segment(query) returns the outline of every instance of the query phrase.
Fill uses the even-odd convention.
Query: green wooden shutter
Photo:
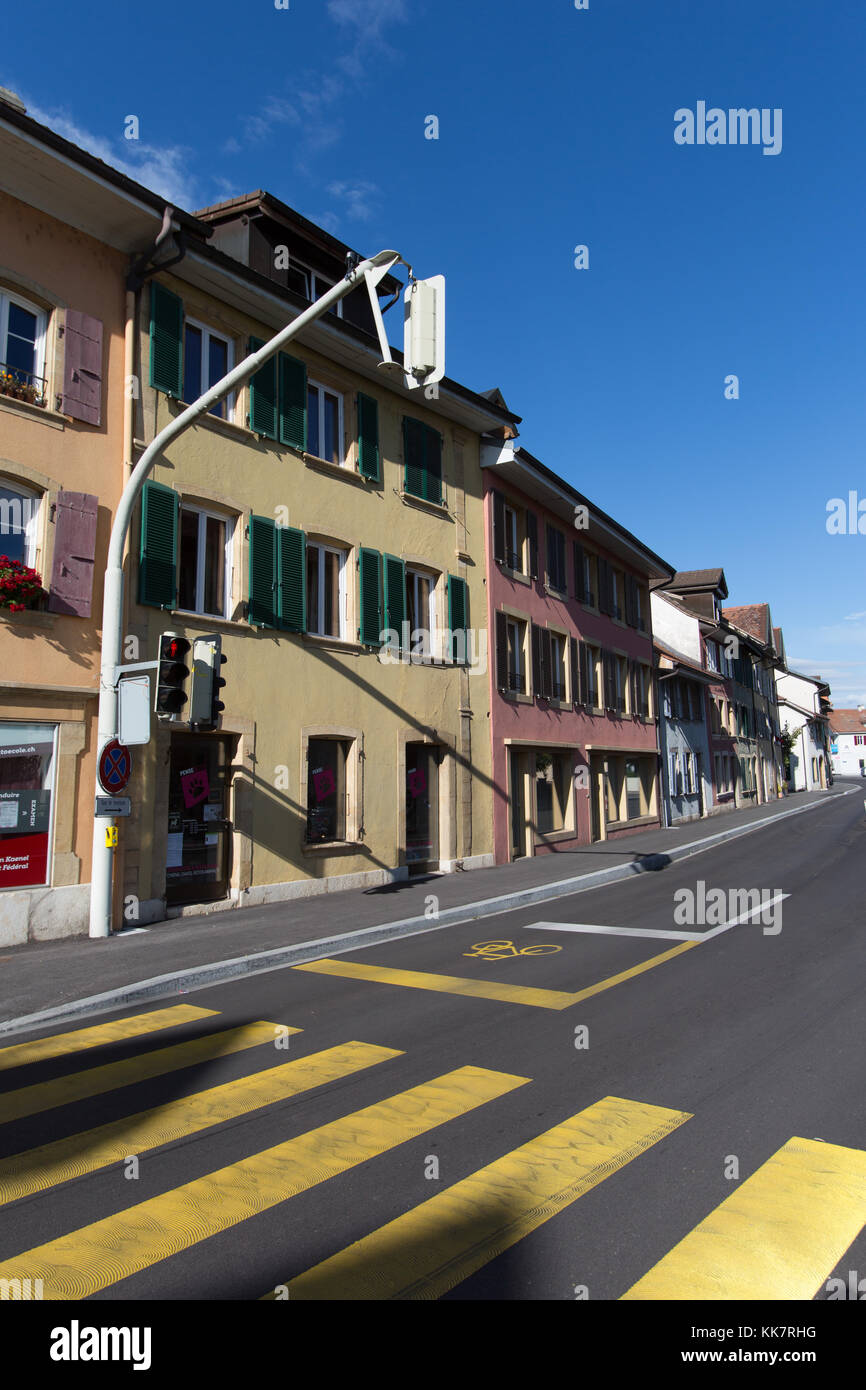
[[[425,496],[427,500],[438,504],[442,503],[442,435],[437,431],[425,426],[424,431],[425,450],[424,454]]]
[[[154,280],[151,284],[150,347],[150,385],[176,399],[181,399],[183,382],[182,361],[183,353],[183,304],[181,299],[158,282]]]
[[[364,644],[378,647],[382,645],[381,633],[382,629],[382,558],[378,551],[361,547],[359,554],[360,596],[360,641]]]
[[[307,427],[307,375],[305,363],[286,354],[279,353],[279,437],[281,442],[301,452],[306,452],[308,440]]]
[[[422,499],[425,495],[424,426],[418,421],[404,416],[403,425],[404,459],[404,492]]]
[[[384,627],[397,633],[397,645],[403,647],[403,634],[402,625],[406,617],[406,584],[405,565],[402,560],[386,553],[383,557],[384,567]]]
[[[252,515],[250,519],[249,542],[249,589],[248,618],[250,623],[257,626],[277,627],[276,558],[276,524],[272,519]]]
[[[306,631],[306,564],[305,533],[299,529],[278,527],[276,533],[277,620],[279,626],[287,631],[302,632]]]
[[[467,629],[469,617],[469,604],[468,587],[466,581],[456,576],[448,575],[448,597],[449,629],[452,635],[452,646],[451,659],[460,664],[466,664],[468,660],[468,646]],[[457,635],[462,633],[462,639]]]
[[[380,482],[380,466],[378,404],[375,400],[359,392],[357,398],[359,472],[371,481]]]
[[[177,604],[177,557],[179,498],[174,490],[149,479],[143,486],[142,501],[139,582],[139,603],[173,610]]]
[[[250,409],[249,418],[250,428],[256,433],[276,441],[277,437],[277,361],[273,357],[252,376],[250,383]],[[264,341],[251,336],[249,346],[250,352],[256,352],[264,346]]]

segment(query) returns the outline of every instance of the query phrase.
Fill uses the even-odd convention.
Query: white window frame
[[[567,640],[565,635],[555,630],[550,630],[551,676],[551,685],[556,679],[563,693],[551,695],[554,700],[566,701],[568,695],[567,678],[566,644]]]
[[[525,646],[527,626],[526,621],[515,617],[508,616],[506,621],[507,637],[506,647],[509,652],[512,646],[512,628],[514,637],[513,646],[516,656],[516,673],[520,681],[520,688],[516,690],[509,689],[510,694],[527,694],[527,667]]]
[[[514,556],[518,562],[521,573],[523,569],[521,549],[518,543],[517,511],[513,507],[506,503],[504,507],[504,515],[506,538],[506,565],[510,567],[510,557]]]
[[[336,399],[338,407],[338,423],[337,427],[338,457],[337,465],[331,460],[326,460],[319,454],[310,456],[343,468],[349,464],[345,446],[344,423],[344,394],[334,388],[312,377],[308,377],[307,384],[308,394],[311,387],[319,391],[318,408],[318,432],[320,448],[324,441],[324,395],[326,394]]]
[[[184,379],[186,374],[186,327],[196,328],[202,335],[202,343],[201,366],[202,376],[200,380],[198,397],[210,388],[204,381],[204,370],[209,357],[209,343],[211,336],[227,345],[227,372],[234,368],[234,342],[231,336],[211,327],[205,323],[189,316],[184,316],[183,367]],[[234,420],[235,400],[235,392],[231,392],[224,400],[225,410],[225,417],[214,416],[214,418],[224,418],[228,421]],[[193,404],[192,400],[185,404]]]
[[[308,539],[306,548],[308,553],[313,548],[319,552],[318,561],[318,599],[317,628],[314,632],[307,628],[308,634],[314,636],[329,637],[333,640],[347,640],[348,626],[347,600],[348,596],[347,578],[349,550],[345,547],[339,547]],[[339,558],[338,586],[339,630],[336,635],[328,634],[323,631],[324,625],[325,592],[324,577],[324,553],[334,554]],[[306,586],[306,572],[303,578]]]
[[[406,570],[407,591],[410,582],[412,586],[412,605],[416,615],[419,607],[418,603],[417,580],[422,579],[429,583],[429,645],[423,649],[425,658],[435,660],[440,658],[441,641],[438,617],[439,608],[437,592],[440,576],[438,572],[407,565]],[[409,634],[411,650],[416,645],[411,634],[419,629],[411,629]]]
[[[599,708],[603,695],[602,686],[604,673],[600,671],[601,657],[600,648],[588,642],[587,676],[591,689],[587,689],[587,702],[591,708]]]
[[[35,342],[36,356],[34,376],[45,382],[43,403],[46,404],[48,399],[48,387],[46,367],[48,323],[48,314],[45,309],[7,288],[0,286],[0,362],[5,364],[8,345],[9,306],[13,303],[35,316],[37,320],[37,336]]]
[[[306,298],[313,303],[338,281],[330,281],[326,276],[294,257],[290,257],[290,265],[292,270],[302,272],[306,278],[307,290]],[[343,318],[343,301],[339,300],[332,308],[338,318]]]
[[[232,590],[234,533],[237,517],[228,513],[198,506],[181,498],[178,522],[179,530],[182,525],[182,515],[184,511],[195,513],[199,516],[196,558],[196,607],[192,609],[179,609],[175,611],[193,613],[199,616],[226,620],[229,616]],[[215,614],[206,612],[203,605],[204,591],[206,540],[206,526],[202,520],[207,518],[211,518],[223,523],[225,527],[225,582],[223,598],[223,613]]]
[[[43,495],[21,485],[17,480],[0,475],[0,488],[13,493],[21,498],[23,504],[32,503],[32,508],[28,508],[29,515],[23,530],[25,543],[23,563],[28,567],[35,568],[38,556],[41,512]],[[5,553],[4,538],[0,530],[0,554]]]

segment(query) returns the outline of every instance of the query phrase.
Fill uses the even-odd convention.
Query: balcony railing
[[[507,675],[507,688],[510,693],[516,693],[521,694],[525,693],[524,688],[524,679],[523,674],[519,670],[509,669]]]
[[[44,406],[46,399],[46,378],[5,363],[0,363],[0,395],[24,401],[39,406]]]

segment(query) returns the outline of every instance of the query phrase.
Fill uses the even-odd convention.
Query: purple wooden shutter
[[[65,355],[62,412],[85,423],[96,425],[101,424],[102,358],[103,325],[101,321],[79,311],[68,309],[66,315],[64,341]]]
[[[97,521],[98,498],[92,495],[61,491],[56,500],[54,557],[48,606],[49,611],[83,617],[91,616],[91,605]]]

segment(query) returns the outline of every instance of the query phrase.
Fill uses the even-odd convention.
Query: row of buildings
[[[828,687],[787,670],[782,636],[765,604],[730,608],[722,569],[680,573],[518,442],[520,422],[497,390],[477,392],[450,378],[419,391],[384,373],[365,289],[352,292],[167,450],[143,489],[125,563],[124,660],[154,660],[161,632],[220,635],[226,661],[221,726],[208,733],[154,719],[152,742],[132,750],[131,815],[119,823],[113,925],[389,882],[416,872],[492,865],[776,799],[786,786],[825,786]],[[0,502],[3,528],[0,605],[12,560],[39,572],[40,599],[0,611],[0,941],[11,944],[86,931],[97,756],[96,724],[105,554],[119,497],[141,452],[182,409],[345,275],[349,248],[261,190],[189,215],[31,119],[13,94],[0,94]],[[792,718],[801,736],[799,752],[782,742]],[[387,297],[400,287],[387,276],[378,288]]]

